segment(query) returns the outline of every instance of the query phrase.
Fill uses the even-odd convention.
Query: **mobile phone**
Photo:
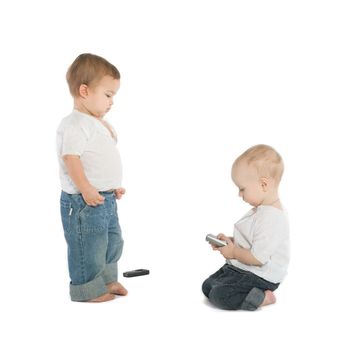
[[[207,241],[212,244],[218,247],[222,247],[227,245],[227,242],[223,240],[218,239],[215,235],[211,234],[208,234],[206,237],[206,241]]]
[[[147,275],[150,273],[149,270],[145,269],[137,269],[135,270],[127,271],[123,273],[123,276],[126,277],[134,277],[138,276]]]

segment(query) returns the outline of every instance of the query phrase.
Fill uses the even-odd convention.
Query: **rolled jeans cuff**
[[[246,297],[241,305],[241,309],[243,310],[252,311],[256,310],[263,302],[265,297],[265,292],[260,289],[255,287],[251,289],[251,290]]]
[[[108,284],[113,282],[118,281],[118,263],[109,263],[111,264],[106,264],[105,268],[102,274],[103,279],[105,284]]]
[[[108,291],[103,278],[100,276],[87,283],[79,285],[76,285],[70,284],[70,292],[71,300],[74,301],[85,301],[93,299],[98,297],[104,294],[108,293]]]

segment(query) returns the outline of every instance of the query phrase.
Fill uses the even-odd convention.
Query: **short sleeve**
[[[64,131],[62,137],[62,147],[61,156],[68,155],[76,155],[81,156],[85,149],[88,139],[86,132],[84,132],[83,128],[76,126],[68,126]]]
[[[269,210],[261,212],[257,215],[253,230],[253,240],[252,245],[251,252],[257,260],[264,264],[270,260],[270,259],[278,249],[283,242],[288,239],[288,223],[286,218],[283,212],[278,212],[274,209]]]

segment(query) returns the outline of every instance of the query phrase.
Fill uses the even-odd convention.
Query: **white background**
[[[349,348],[347,333],[349,309],[348,209],[349,187],[349,129],[350,51],[349,47],[350,13],[347,1],[164,1],[33,1],[6,1],[0,4],[1,188],[1,268],[0,311],[1,327],[0,348],[5,349],[180,349],[242,349]],[[61,119],[72,111],[72,102],[65,80],[65,71],[77,55],[84,52],[102,55],[117,66],[122,76],[121,87],[108,118],[119,132],[119,147],[123,158],[125,197],[117,204],[126,244],[119,269],[150,268],[150,276],[120,280],[129,290],[129,295],[109,303],[95,305],[71,302],[68,293],[68,274],[65,245],[59,215],[60,188],[55,150],[55,131]],[[277,304],[252,313],[220,311],[208,305],[201,292],[201,282],[223,264],[222,257],[204,242],[205,233],[232,232],[234,222],[249,209],[239,198],[230,178],[232,160],[247,148],[258,143],[266,143],[275,147],[284,157],[286,168],[281,187],[281,197],[291,216],[292,258],[288,277],[276,292]]]

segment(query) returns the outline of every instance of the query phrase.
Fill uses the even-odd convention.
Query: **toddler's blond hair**
[[[262,144],[258,144],[249,148],[238,157],[234,162],[232,168],[240,162],[244,161],[249,165],[253,165],[256,169],[259,177],[273,178],[278,185],[283,175],[284,167],[283,160],[279,153],[275,149],[270,146]]]
[[[70,92],[73,97],[79,96],[79,90],[81,85],[85,84],[90,87],[99,82],[104,76],[108,75],[115,79],[120,80],[120,74],[117,68],[105,59],[99,56],[88,53],[85,53],[78,56],[74,61],[69,68],[67,72],[66,77]]]

